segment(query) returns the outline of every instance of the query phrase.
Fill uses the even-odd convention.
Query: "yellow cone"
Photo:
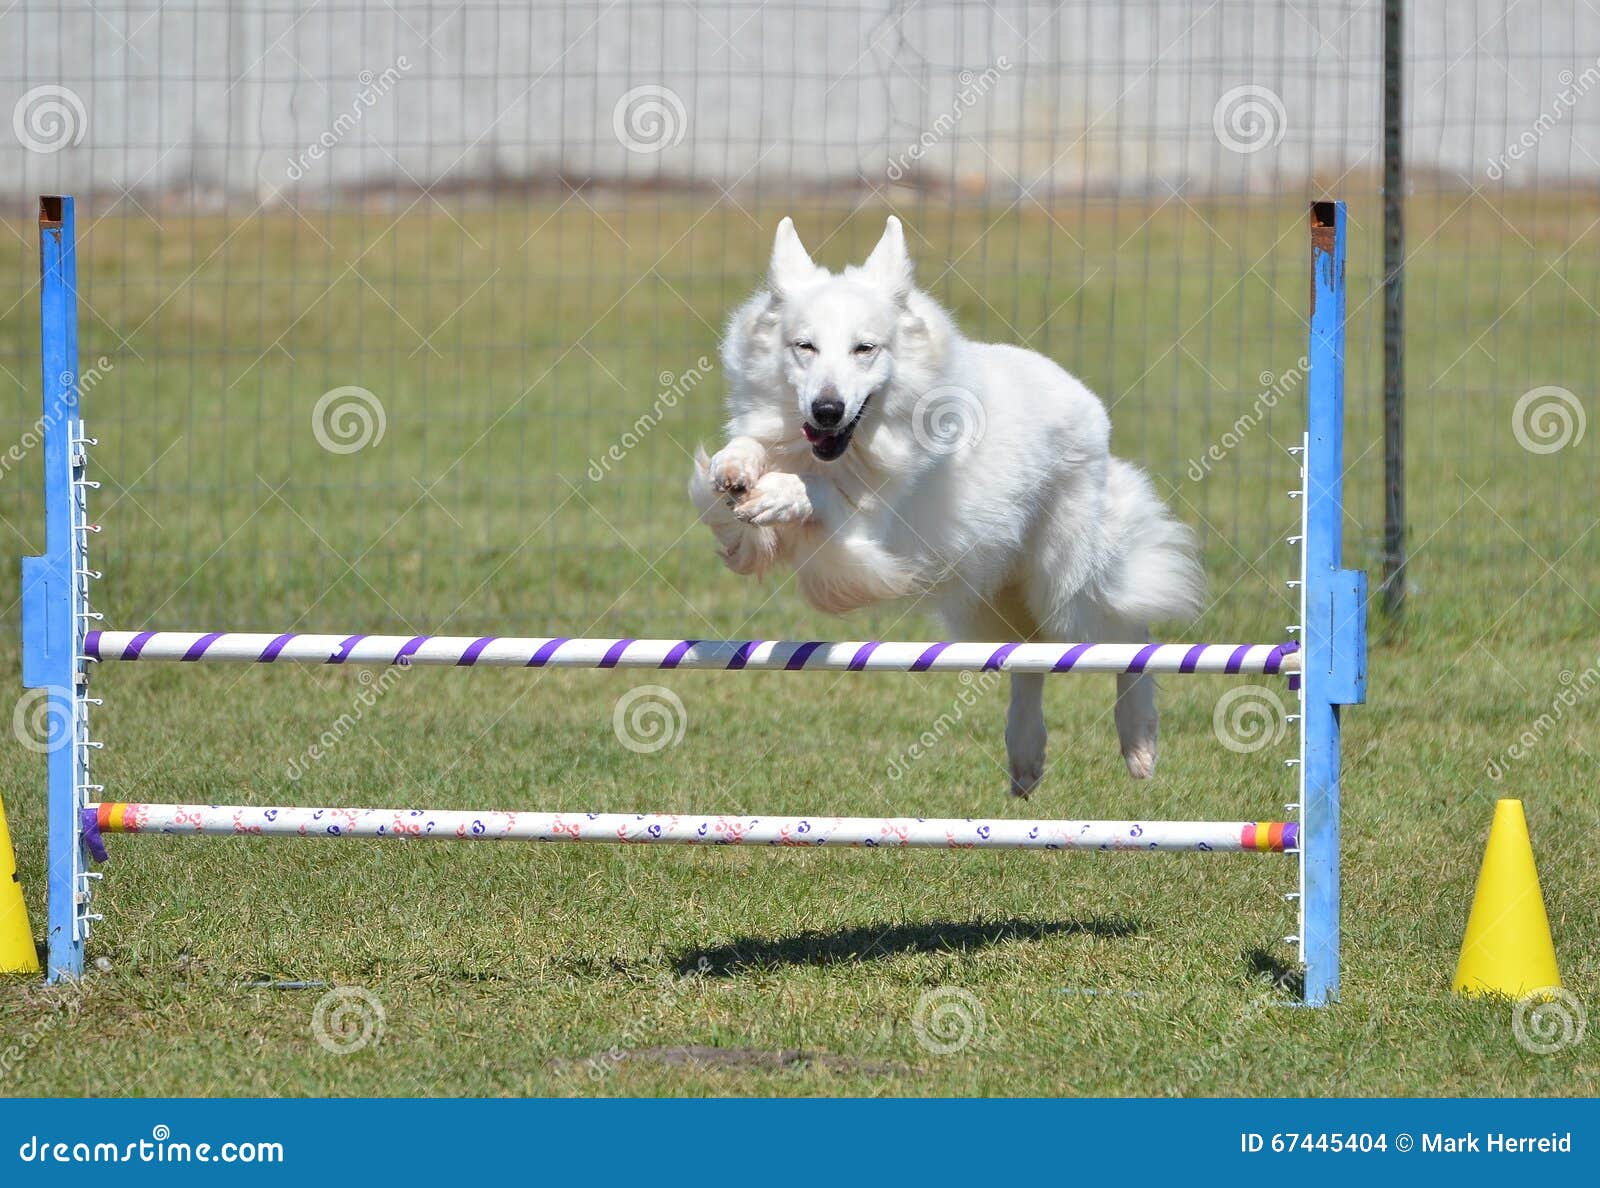
[[[17,874],[3,802],[0,802],[0,973],[39,973],[40,968],[20,883]]]
[[[1497,804],[1454,979],[1454,988],[1459,994],[1498,993],[1517,998],[1544,987],[1560,987],[1560,976],[1521,800],[1501,799]]]

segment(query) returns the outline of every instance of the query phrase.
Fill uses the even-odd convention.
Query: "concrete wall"
[[[20,0],[0,22],[0,170],[19,195],[50,189],[176,193],[199,200],[318,200],[340,190],[420,185],[555,184],[555,178],[716,186],[937,184],[971,192],[1271,190],[1308,174],[1375,169],[1379,153],[1380,7],[1378,3],[1134,3],[911,5],[880,3],[495,3],[193,0],[189,7],[134,0],[121,9],[74,0]],[[1576,0],[1506,6],[1479,0],[1423,0],[1409,5],[1409,154],[1414,173],[1465,185],[1553,185],[1600,180],[1600,10]],[[1512,161],[1507,146],[1531,138],[1532,148]]]

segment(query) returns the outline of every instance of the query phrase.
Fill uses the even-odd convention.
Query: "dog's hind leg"
[[[1158,725],[1155,676],[1146,673],[1117,675],[1114,715],[1121,753],[1129,773],[1136,779],[1149,778],[1156,769]],[[1062,641],[1079,640],[1106,643],[1145,643],[1149,637],[1148,626],[1111,613],[1084,598],[1062,601],[1047,601],[1051,591],[1043,581],[1036,594],[1043,638]]]
[[[1154,773],[1157,758],[1158,720],[1155,676],[1149,673],[1127,674],[1116,675],[1116,697],[1113,714],[1122,756],[1129,773],[1134,779],[1147,779]],[[1086,638],[1103,643],[1146,643],[1149,639],[1148,626],[1098,610],[1084,612],[1082,626]]]
[[[1047,729],[1043,712],[1044,673],[1012,673],[1010,699],[1005,733],[1010,779],[1009,795],[1027,798],[1041,780],[1045,769],[1047,742]]]
[[[1048,734],[1043,711],[1044,673],[1012,673],[1005,736],[1009,774],[1009,795],[1026,798],[1041,781],[1046,764]],[[1005,641],[1030,639],[1036,634],[1032,618],[1020,601],[1008,591],[999,592],[993,602],[977,599],[966,599],[941,607],[941,613],[956,638],[975,641]]]
[[[1148,779],[1155,770],[1157,756],[1158,716],[1156,705],[1156,679],[1151,673],[1119,674],[1117,678],[1117,692],[1114,715],[1122,754],[1129,774],[1137,779]]]
[[[1151,673],[1117,674],[1114,716],[1122,756],[1129,773],[1134,779],[1148,779],[1156,768],[1159,718],[1156,703],[1156,677]],[[1107,618],[1107,625],[1098,635],[1103,642],[1144,643],[1150,638],[1147,626]]]

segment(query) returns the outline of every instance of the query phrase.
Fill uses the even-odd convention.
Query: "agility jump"
[[[90,550],[88,448],[77,384],[77,289],[73,199],[45,196],[40,213],[46,553],[23,559],[23,684],[48,690],[50,716],[64,727],[48,758],[49,879],[48,980],[79,978],[90,928],[102,919],[92,911],[93,861],[107,860],[106,835],[314,837],[821,847],[1286,853],[1298,859],[1298,933],[1289,937],[1305,967],[1304,1000],[1319,1006],[1337,998],[1339,970],[1339,706],[1365,700],[1365,574],[1341,568],[1345,216],[1343,203],[1313,203],[1310,219],[1312,284],[1307,431],[1298,450],[1301,512],[1300,554],[1298,642],[1246,644],[1158,644],[594,639],[104,630],[88,602]],[[141,661],[455,666],[460,667],[711,669],[730,671],[1145,673],[1283,676],[1299,696],[1298,798],[1285,806],[1294,819],[1246,822],[969,820],[580,813],[150,804],[109,801],[90,779],[89,755],[102,745],[89,736],[90,672],[101,663]]]

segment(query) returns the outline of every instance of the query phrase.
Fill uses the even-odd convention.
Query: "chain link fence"
[[[101,479],[102,610],[119,626],[793,636],[811,617],[781,582],[757,587],[722,573],[682,491],[692,449],[719,434],[721,383],[716,347],[723,319],[761,279],[774,225],[789,213],[820,262],[862,259],[892,211],[906,221],[921,284],[953,309],[970,335],[1033,345],[1084,378],[1111,406],[1117,450],[1147,466],[1178,514],[1201,532],[1214,593],[1209,629],[1269,640],[1290,622],[1287,488],[1302,419],[1307,201],[1340,195],[1351,209],[1349,564],[1379,568],[1383,542],[1381,3],[729,3],[697,4],[242,0],[228,5],[20,1],[0,15],[0,234],[14,279],[0,305],[0,384],[9,412],[0,509],[15,553],[38,549],[36,195],[80,196],[84,403]],[[1432,3],[1405,5],[1406,366],[1412,615],[1442,629],[1592,632],[1600,553],[1594,525],[1600,240],[1600,11],[1585,3]],[[861,628],[910,635],[921,612],[894,607]]]

